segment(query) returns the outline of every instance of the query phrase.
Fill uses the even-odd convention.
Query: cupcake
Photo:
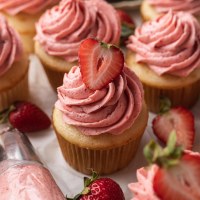
[[[5,19],[1,14],[0,17],[0,71],[0,111],[4,110],[6,108],[13,102],[17,100],[22,100],[27,98],[28,94],[28,58],[24,55],[23,54],[22,48],[22,44],[18,35],[7,23]]]
[[[137,177],[138,181],[134,183],[130,183],[128,186],[131,191],[134,195],[133,200],[171,200],[175,199],[180,200],[200,200],[200,193],[198,189],[196,189],[200,187],[200,178],[199,174],[200,168],[200,153],[188,151],[183,153],[180,148],[173,148],[169,147],[165,148],[165,152],[158,147],[156,151],[154,148],[152,152],[152,146],[156,144],[151,144],[151,148],[149,156],[153,154],[156,157],[148,159],[151,163],[151,165],[147,167],[143,167],[137,170]]]
[[[59,2],[59,0],[16,0],[18,1],[10,0],[0,0],[0,10],[2,13],[7,19],[11,26],[15,28],[19,33],[22,39],[22,41],[24,46],[24,50],[29,53],[33,53],[34,51],[34,46],[33,37],[34,37],[36,33],[35,28],[35,23],[39,18],[44,11],[46,9]]]
[[[200,76],[200,26],[198,22],[191,14],[182,12],[176,13],[169,11],[167,14],[163,15],[152,21],[146,22],[140,27],[136,29],[135,34],[129,37],[129,41],[127,48],[129,49],[126,60],[128,65],[138,76],[142,82],[145,92],[145,98],[151,112],[158,112],[160,108],[160,98],[167,98],[171,100],[172,106],[182,105],[189,108],[195,104],[199,96]]]
[[[58,100],[53,111],[53,126],[55,131],[64,157],[71,167],[85,174],[90,174],[92,169],[101,174],[107,174],[112,173],[127,166],[134,156],[136,152],[147,124],[148,116],[148,112],[143,97],[143,90],[142,85],[136,75],[124,65],[124,60],[123,55],[120,50],[116,47],[99,42],[93,39],[86,39],[81,44],[79,51],[79,56],[80,66],[73,66],[69,73],[64,75],[63,85],[58,88]]]
[[[180,12],[180,11],[184,12],[188,12],[192,14],[200,21],[200,1],[198,0],[163,0],[143,0],[141,6],[141,12],[142,18],[146,21],[151,20],[156,18],[161,14],[167,13],[170,9],[175,12]]]
[[[35,46],[35,53],[40,59],[43,65],[46,72],[51,85],[55,89],[62,84],[62,81],[64,73],[69,71],[71,67],[77,64],[78,56],[78,49],[80,44],[82,40],[91,37],[93,37],[108,43],[118,44],[120,39],[120,32],[121,28],[120,24],[120,20],[116,11],[110,4],[103,0],[62,0],[59,5],[54,7],[50,10],[49,10],[41,17],[36,26],[37,31]]]

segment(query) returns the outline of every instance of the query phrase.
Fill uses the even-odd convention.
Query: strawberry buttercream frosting
[[[22,44],[18,35],[8,24],[4,17],[1,14],[0,16],[0,76],[1,76],[7,72],[11,67],[14,62],[15,61],[19,60],[22,54]]]
[[[64,200],[66,199],[58,187],[47,169],[37,165],[20,165],[18,166],[10,167],[10,168],[1,174],[0,175],[0,199],[3,200],[46,200],[44,199],[53,200]]]
[[[21,12],[29,14],[35,14],[43,10],[47,7],[51,5],[53,5],[59,2],[59,0],[0,0],[0,10],[2,10],[10,14],[11,15],[15,15]]]
[[[87,88],[83,82],[79,67],[74,66],[67,75],[65,74],[62,86],[58,88],[58,100],[55,105],[63,114],[63,119],[66,124],[72,125],[79,129],[83,134],[88,135],[98,135],[103,133],[120,134],[125,130],[131,127],[131,126],[140,113],[142,108],[143,94],[143,89],[141,83],[135,74],[125,67],[120,75],[113,81],[106,86],[106,87],[99,90],[93,91]]]
[[[155,7],[156,11],[160,13],[165,13],[169,11],[171,9],[176,12],[180,11],[189,12],[192,14],[196,15],[200,15],[200,1],[198,0],[148,0],[149,4],[150,4]]]
[[[35,38],[41,45],[46,52],[50,55],[63,57],[65,60],[70,62],[78,60],[78,49],[81,42],[84,39],[93,37],[107,43],[117,44],[119,43],[121,27],[120,26],[120,21],[115,9],[109,4],[103,0],[62,0],[59,5],[54,7],[46,12],[40,19],[36,26],[37,34]]]
[[[134,196],[131,200],[159,200],[161,199],[157,197],[153,189],[153,180],[156,173],[159,168],[157,165],[152,165],[152,166],[145,168],[144,167],[137,170],[137,176],[138,182],[132,183],[131,183],[128,185],[129,189],[133,192]]]
[[[129,43],[127,46],[129,49],[136,53],[136,61],[147,64],[147,66],[157,74],[160,75],[165,74],[169,74],[184,77],[188,76],[193,70],[200,66],[200,25],[196,19],[192,15],[188,13],[178,12],[180,13],[174,13],[170,11],[166,14],[157,18],[156,20],[150,21],[145,23],[140,27],[136,29],[135,34],[129,37]]]

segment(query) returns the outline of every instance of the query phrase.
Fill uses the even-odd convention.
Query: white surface
[[[51,172],[57,183],[63,192],[63,193],[68,195],[69,198],[80,192],[83,186],[83,179],[84,175],[72,169],[64,160],[60,151],[60,149],[52,127],[50,129],[37,133],[33,133],[28,135],[40,158],[46,165]],[[36,56],[31,56],[31,62],[29,74],[30,84],[31,98],[30,100],[39,106],[51,117],[52,108],[57,98],[56,93],[51,89],[41,65]],[[150,114],[148,126],[145,132],[143,137],[139,148],[137,153],[135,157],[129,165],[124,169],[114,174],[107,176],[118,182],[122,188],[125,195],[126,200],[131,199],[132,195],[129,190],[127,186],[128,183],[136,181],[135,173],[138,168],[147,165],[142,152],[144,146],[153,136],[154,138],[151,127],[151,121],[153,116],[154,115]],[[195,141],[194,150],[200,151],[200,144],[199,146],[200,137],[198,132],[200,129],[200,99],[196,106],[192,110],[195,115],[196,119],[196,136]]]

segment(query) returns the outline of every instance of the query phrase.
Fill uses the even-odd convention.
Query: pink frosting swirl
[[[27,13],[29,14],[33,14],[38,13],[38,12],[43,10],[47,7],[51,5],[53,5],[59,2],[61,0],[0,0],[0,10],[2,10],[10,14],[11,15],[15,15],[21,12]]]
[[[190,12],[192,14],[196,15],[200,15],[200,1],[198,0],[148,0],[149,4],[150,4],[155,7],[158,12],[161,13],[166,13],[171,9],[176,12],[179,11]]]
[[[144,168],[144,167],[137,170],[137,176],[138,182],[134,183],[130,183],[128,186],[131,191],[133,192],[134,196],[132,199],[133,200],[159,200],[161,199],[157,197],[153,189],[153,180],[156,173],[159,168],[157,165],[152,165],[152,166],[148,168]]]
[[[18,35],[8,24],[4,17],[1,14],[0,17],[0,58],[0,76],[1,76],[7,72],[15,61],[19,60],[22,54],[22,44]]]
[[[122,73],[112,82],[106,87],[100,90],[93,91],[87,88],[83,82],[79,67],[75,66],[70,71],[68,74],[65,74],[63,84],[62,86],[58,88],[58,100],[55,107],[62,111],[63,115],[64,122],[70,125],[76,126],[83,134],[88,135],[97,135],[108,132],[112,134],[119,134],[130,127],[134,122],[140,113],[142,108],[143,94],[143,89],[141,83],[135,74],[125,67]]]
[[[181,12],[175,14],[170,11],[166,14],[157,18],[157,19],[143,24],[142,26],[136,29],[135,35],[130,36],[129,41],[128,48],[136,53],[136,61],[139,62],[146,63],[156,74],[161,75],[165,73],[182,77],[188,76],[193,70],[200,66],[200,25],[196,19],[190,14]]]
[[[56,6],[44,14],[36,25],[37,34],[35,39],[38,40],[46,52],[50,55],[59,56],[63,57],[67,61],[71,62],[78,59],[78,49],[81,42],[84,39],[93,37],[105,42],[108,43],[118,44],[120,37],[120,21],[118,16],[114,8],[109,4],[103,0],[64,0],[60,2],[59,6]]]

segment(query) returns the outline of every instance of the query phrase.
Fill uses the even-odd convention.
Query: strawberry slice
[[[89,38],[83,41],[80,46],[78,54],[79,54],[79,62],[83,81],[87,87],[91,89],[92,90],[98,90],[106,86],[120,74],[123,68],[124,64],[124,58],[123,54],[120,49],[112,45],[97,41],[97,40]]]
[[[200,189],[199,191],[200,185],[200,157],[199,155],[195,155],[185,154],[185,156],[184,154],[179,162],[179,164],[169,168],[159,168],[154,177],[153,184],[153,188],[156,194],[160,199],[165,200],[199,200],[200,198]]]
[[[168,138],[170,133],[174,130],[176,132],[177,136],[177,145],[181,145],[186,149],[191,150],[193,146],[194,140],[195,131],[194,124],[194,117],[192,113],[187,109],[182,107],[176,107],[169,110],[163,114],[160,114],[155,117],[152,123],[153,127],[153,131],[156,136],[163,142],[166,144]]]

